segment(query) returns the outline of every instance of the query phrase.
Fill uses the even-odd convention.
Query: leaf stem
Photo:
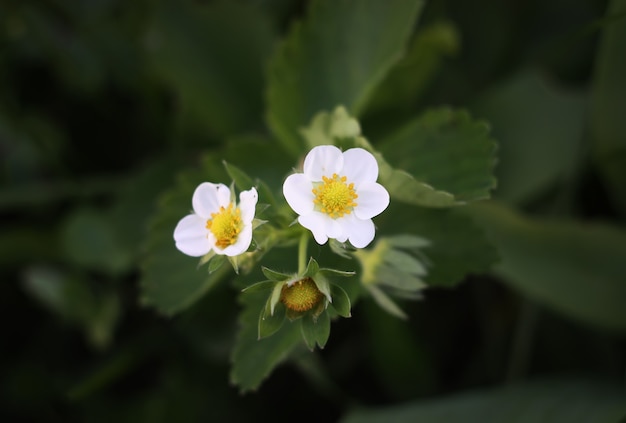
[[[307,262],[307,254],[308,240],[309,236],[307,231],[303,231],[302,235],[301,235],[299,243],[298,262],[298,274],[302,274],[306,270]]]

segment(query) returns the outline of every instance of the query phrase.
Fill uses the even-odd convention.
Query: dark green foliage
[[[0,4],[0,314],[2,324],[0,420],[60,422],[283,421],[406,422],[623,422],[626,357],[626,189],[626,0],[538,1],[389,0],[229,1],[158,0],[40,1],[3,0]],[[378,236],[361,252],[336,241],[322,247],[310,241],[300,270],[296,251],[302,231],[280,190],[286,175],[299,170],[311,141],[302,131],[319,112],[330,114],[340,105],[359,122],[361,136],[330,140],[340,146],[369,148],[379,161],[379,180],[391,193],[390,207],[374,219]],[[191,193],[203,180],[258,191],[257,219],[250,253],[230,261],[222,257],[205,262],[178,252],[172,236],[177,222],[191,211]],[[300,271],[321,275],[316,285],[334,300],[319,314],[290,315],[276,295],[273,315],[268,308],[277,283]],[[368,289],[362,277],[368,263],[375,271]],[[377,244],[390,247],[377,264]]]

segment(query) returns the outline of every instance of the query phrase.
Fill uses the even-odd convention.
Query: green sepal
[[[417,249],[427,247],[431,245],[431,243],[428,239],[421,237],[413,235],[405,234],[396,235],[390,236],[385,237],[387,243],[393,247],[407,249]]]
[[[391,287],[398,290],[411,291],[418,291],[427,287],[426,283],[421,278],[402,271],[403,270],[384,265],[378,269],[378,274],[376,284]]]
[[[235,272],[235,273],[239,274],[239,256],[228,256],[227,258],[233,268]]]
[[[267,220],[263,220],[255,218],[254,218],[252,222],[252,229],[254,230],[259,227],[263,225],[268,222]],[[267,208],[268,205],[261,205],[264,206]],[[257,214],[258,212],[258,207],[257,209]]]
[[[294,321],[303,317],[304,313],[293,310],[287,308],[286,311],[286,315],[289,320],[293,322]]]
[[[308,263],[304,273],[303,272],[302,278],[310,277],[312,278],[317,274],[319,270],[319,266],[317,262],[311,257]]]
[[[282,292],[283,284],[281,283],[277,283],[274,288],[270,297],[270,314],[274,315],[273,314],[276,306],[280,300],[280,297]]]
[[[330,332],[330,318],[327,313],[323,313],[316,318],[311,313],[304,316],[301,322],[301,329],[304,340],[308,348],[312,351],[314,350],[316,343],[320,348],[324,348],[329,338]]]
[[[261,270],[262,270],[263,274],[270,280],[275,281],[284,281],[289,279],[293,277],[293,275],[291,274],[287,274],[275,271],[266,267],[262,266]]]
[[[275,281],[269,280],[265,280],[267,281],[263,281],[255,283],[243,289],[242,288],[242,292],[250,293],[259,292],[264,290],[268,290],[273,288],[276,283]]]
[[[400,271],[417,276],[425,276],[427,273],[425,266],[417,259],[409,254],[392,248],[384,257],[384,261],[392,267]]]
[[[351,304],[350,299],[348,295],[343,288],[337,285],[332,284],[330,288],[333,301],[331,305],[338,315],[347,318],[351,317]]]
[[[224,255],[217,255],[210,260],[208,266],[208,270],[209,274],[210,274],[217,270],[225,263],[226,259]]]
[[[332,302],[332,300],[329,281],[328,280],[323,274],[318,272],[313,279],[314,282],[318,289],[326,298],[329,302]]]
[[[385,292],[390,296],[397,299],[412,300],[412,301],[419,300],[424,299],[423,290],[413,290],[401,289],[389,286],[390,285],[385,285]]]
[[[340,242],[334,239],[329,239],[329,245],[332,252],[338,255],[343,258],[348,259],[352,259],[352,257],[349,253],[353,250],[348,244]]]
[[[349,277],[353,276],[357,273],[353,271],[343,271],[335,269],[327,268],[321,268],[320,270],[319,268],[319,273],[331,273],[332,275],[344,277]]]
[[[311,313],[314,319],[316,319],[323,313],[327,310],[327,307],[329,303],[328,299],[327,299],[320,301],[310,313]]]
[[[390,314],[399,318],[403,319],[407,319],[408,317],[392,299],[380,289],[374,285],[366,285],[366,288],[369,292],[374,300],[382,309],[386,311]]]
[[[214,257],[216,256],[216,255],[215,251],[211,250],[210,252],[203,256],[201,258],[198,264],[198,268],[202,266],[208,262]]]
[[[241,191],[251,189],[254,185],[253,181],[247,174],[237,167],[224,161],[223,160],[223,164],[229,176],[232,180],[237,188]]]
[[[266,304],[261,311],[258,324],[258,340],[272,335],[278,331],[283,325],[286,315],[286,308],[280,304],[271,311],[271,298],[268,298]]]

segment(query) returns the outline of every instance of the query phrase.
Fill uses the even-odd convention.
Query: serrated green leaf
[[[340,139],[334,139],[334,144],[344,149],[356,147],[362,148],[372,153],[376,160],[379,168],[379,182],[385,186],[391,197],[406,202],[429,207],[446,207],[457,205],[452,194],[444,191],[440,191],[436,189],[424,182],[417,180],[407,172],[403,170],[393,168],[386,160],[380,152],[376,151],[368,141],[363,137],[359,137],[354,138]]]
[[[380,180],[388,190],[392,199],[418,205],[437,207],[457,205],[490,197],[490,191],[497,185],[493,173],[496,145],[489,135],[489,127],[483,122],[473,121],[467,112],[443,108],[428,111],[381,142],[379,148],[386,161],[410,174],[414,181],[396,170],[389,173],[388,169],[380,168]],[[427,187],[433,187],[439,191],[428,192]],[[427,186],[418,187],[416,181]]]
[[[599,326],[622,331],[626,330],[626,234],[623,229],[602,224],[584,223],[573,221],[542,219],[530,219],[494,202],[471,207],[472,214],[485,229],[490,239],[498,249],[502,259],[495,269],[505,283],[547,306],[568,316]]]
[[[194,3],[181,3],[170,0],[159,2],[151,34],[150,56],[157,72],[177,90],[181,100],[181,109],[206,130],[221,136],[261,127],[263,74],[263,67],[273,45],[273,36],[268,19],[252,7],[243,3],[222,1],[214,2],[207,6]]]
[[[262,310],[259,317],[258,328],[258,338],[261,339],[272,335],[278,331],[282,326],[286,317],[286,311],[284,306],[275,307],[273,314],[270,309],[271,298],[268,298],[266,305]]]
[[[586,381],[582,379],[555,379],[532,381],[495,389],[477,390],[434,400],[424,400],[388,407],[358,410],[350,413],[341,420],[342,423],[376,423],[403,422],[474,423],[533,422],[567,423],[587,421],[597,423],[621,423],[626,413],[626,402],[621,388],[607,383]]]
[[[380,289],[376,286],[371,284],[365,286],[367,290],[370,294],[376,303],[384,310],[390,314],[401,319],[407,319],[408,317],[404,311],[386,294]]]
[[[177,250],[173,238],[173,232],[179,220],[190,213],[193,192],[200,183],[207,181],[217,182],[225,179],[226,175],[218,161],[207,156],[198,169],[192,169],[181,174],[176,185],[162,196],[158,209],[153,218],[144,243],[145,257],[141,264],[141,297],[143,304],[153,306],[162,313],[171,315],[184,309],[192,304],[207,292],[228,274],[229,270],[228,266],[223,266],[211,275],[206,269],[198,267],[198,258],[190,257]]]
[[[343,288],[335,284],[331,284],[331,288],[330,290],[333,301],[332,300],[331,306],[337,313],[340,316],[347,318],[351,317],[351,304],[350,299],[348,295]]]
[[[266,267],[262,266],[261,268],[262,272],[269,280],[276,281],[285,281],[293,277],[295,275],[291,274],[281,273],[282,272],[275,271]]]
[[[379,168],[379,181],[388,191],[392,199],[412,204],[430,207],[448,207],[465,204],[469,201],[488,197],[490,188],[496,187],[492,172],[494,160],[495,143],[487,137],[487,126],[482,123],[471,122],[466,112],[453,112],[448,109],[430,111],[387,140],[395,157],[401,157],[404,161],[404,165],[421,175],[422,179],[417,178],[405,170],[394,168],[381,153],[375,150],[365,137],[360,136],[359,124],[349,125],[352,119],[342,107],[336,107],[332,112],[322,111],[315,116],[309,126],[303,130],[303,134],[310,148],[318,144],[332,144],[344,149],[357,147],[365,149],[374,155]],[[332,128],[341,125],[355,126],[354,131],[349,136],[341,137]],[[424,168],[420,159],[415,167],[412,162],[413,157],[427,156],[434,161]],[[428,183],[429,178],[454,192],[448,192]],[[416,148],[416,154],[405,155],[399,151]]]
[[[423,2],[415,0],[396,0],[390,3],[361,0],[346,0],[334,1],[314,0],[311,4],[305,21],[293,27],[288,37],[276,52],[269,65],[268,116],[269,125],[276,136],[294,156],[303,152],[303,144],[298,132],[320,110],[328,110],[343,103],[354,115],[363,109],[374,89],[394,63],[399,60]]]
[[[223,160],[223,164],[228,174],[234,183],[238,190],[242,191],[251,189],[254,185],[253,180],[243,171],[234,165]]]
[[[379,160],[380,177],[380,181],[388,191],[392,200],[396,200],[427,207],[448,207],[458,205],[453,195],[447,192],[438,190],[426,183],[416,180],[412,175],[405,171],[394,168],[388,165],[382,164]]]
[[[233,365],[231,369],[230,378],[232,382],[239,387],[242,392],[256,390],[262,382],[273,370],[277,366],[285,360],[297,345],[303,341],[299,321],[293,323],[286,321],[278,331],[271,336],[258,340],[259,311],[266,305],[267,296],[260,294],[243,294],[239,297],[244,307],[240,317],[240,326],[232,356]]]

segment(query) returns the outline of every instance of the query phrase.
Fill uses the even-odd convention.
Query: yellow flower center
[[[222,249],[223,249],[235,243],[239,234],[243,228],[243,223],[241,217],[241,212],[238,207],[233,209],[233,205],[231,202],[227,208],[221,207],[220,208],[219,212],[211,214],[211,219],[207,220],[206,227],[208,229],[212,232],[216,239],[216,245]]]
[[[327,214],[334,219],[342,217],[346,214],[350,214],[353,209],[358,204],[354,201],[358,196],[354,189],[354,183],[347,183],[346,176],[340,176],[333,174],[332,178],[323,176],[323,182],[316,184],[316,187],[311,190],[316,197],[313,201],[317,209],[323,213]]]
[[[310,310],[319,303],[319,302],[323,297],[312,278],[308,277],[294,283],[290,286],[284,285],[281,292],[280,300],[288,309],[299,312],[304,312]]]

